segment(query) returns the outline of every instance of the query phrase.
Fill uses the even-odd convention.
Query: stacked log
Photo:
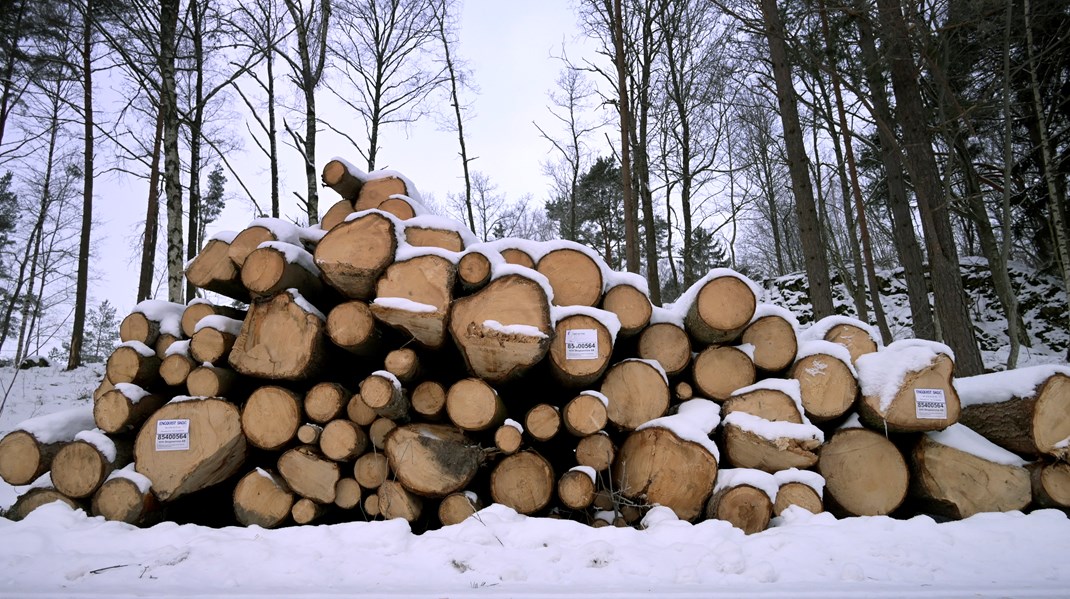
[[[270,527],[354,519],[403,518],[419,529],[460,522],[493,501],[524,514],[570,518],[593,525],[637,525],[655,504],[684,520],[722,519],[752,535],[789,510],[828,511],[840,516],[929,513],[958,518],[982,511],[1070,506],[1070,367],[956,382],[952,352],[938,343],[909,340],[883,346],[869,325],[846,317],[827,318],[804,330],[789,310],[763,303],[761,288],[740,273],[716,268],[687,289],[673,305],[653,306],[643,277],[611,271],[596,252],[579,244],[508,239],[482,244],[460,224],[427,214],[411,181],[391,171],[365,175],[338,159],[324,167],[323,182],[342,195],[316,228],[300,228],[276,219],[257,219],[242,231],[214,235],[187,268],[187,278],[199,288],[247,304],[236,308],[198,298],[185,305],[152,301],[140,303],[120,326],[123,343],[111,356],[91,410],[28,422],[0,440],[0,476],[13,485],[35,484],[17,501],[16,517],[54,499],[121,521],[144,525],[166,517],[172,506],[195,504],[205,514],[226,510],[237,524]],[[212,487],[228,492],[231,504],[221,508]]]

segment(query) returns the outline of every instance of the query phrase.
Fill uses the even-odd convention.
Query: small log
[[[535,269],[535,260],[525,251],[517,247],[506,247],[500,250],[501,256],[505,259],[506,263],[532,269]]]
[[[517,274],[509,274],[493,281],[477,293],[454,301],[449,314],[449,330],[465,361],[468,372],[493,384],[516,378],[543,359],[549,349],[553,330],[550,319],[550,308],[545,291],[536,281]]]
[[[262,469],[258,468],[244,475],[235,488],[233,494],[233,505],[235,516],[238,522],[245,526],[258,526],[269,529],[282,525],[290,516],[295,497],[283,479],[277,475]]]
[[[789,422],[773,422],[742,412],[734,412],[724,418],[724,449],[727,460],[735,467],[757,469],[771,473],[792,468],[806,469],[817,463],[818,457],[815,452],[824,440],[823,432],[810,424],[797,424]]]
[[[380,417],[363,401],[363,399],[358,392],[350,398],[346,406],[346,417],[350,420],[362,426],[369,427]],[[381,446],[377,444],[376,447]]]
[[[356,201],[359,197],[363,181],[350,171],[344,162],[337,160],[331,160],[324,167],[321,174],[321,180],[323,184],[338,193],[341,198],[351,203]]]
[[[553,305],[564,306],[597,306],[602,297],[604,280],[601,266],[591,250],[579,244],[570,244],[566,247],[560,247],[547,253],[539,259],[536,270],[548,278],[554,293]]]
[[[417,496],[407,490],[398,482],[391,480],[386,480],[379,488],[377,492],[378,498],[378,510],[384,519],[403,519],[411,523],[416,521],[422,513],[422,500]]]
[[[362,499],[362,492],[359,483],[353,478],[340,478],[336,485],[334,505],[342,509],[349,510],[353,509],[361,505]]]
[[[1070,370],[1063,366],[1040,366],[958,379],[954,382],[963,406],[959,421],[999,446],[1022,455],[1033,457],[1047,455],[1063,461],[1070,460],[1070,448],[1062,442],[1070,436]]]
[[[393,261],[398,242],[394,221],[381,213],[368,212],[335,226],[321,239],[314,253],[315,264],[320,270],[324,281],[337,290],[346,298],[368,300],[373,296],[376,281]]]
[[[326,329],[325,317],[306,302],[293,289],[262,302],[254,302],[231,351],[229,362],[236,371],[248,376],[270,379],[302,380],[316,377],[327,364]]]
[[[181,321],[184,305],[161,300],[144,300],[136,305],[130,314],[126,316],[120,324],[119,331],[121,342],[138,341],[149,346],[154,346],[160,334],[165,333],[174,338],[182,338]]]
[[[614,462],[617,454],[617,449],[610,437],[602,431],[582,438],[577,444],[576,453],[576,460],[579,465],[588,466],[599,472],[609,469]]]
[[[690,400],[690,399],[694,398],[694,391],[692,386],[686,381],[679,381],[673,388],[673,393],[676,399],[681,402]]]
[[[200,363],[220,364],[225,362],[229,356],[236,339],[242,327],[242,321],[220,316],[210,316],[202,319],[195,328],[195,332],[190,341],[189,351],[195,362]]]
[[[871,325],[856,319],[838,315],[834,315],[822,319],[814,323],[806,332],[806,337],[811,340],[823,340],[838,344],[847,349],[850,357],[850,363],[854,364],[860,356],[878,351],[880,346],[880,336]]]
[[[305,394],[303,402],[304,412],[313,423],[325,424],[344,415],[347,404],[353,393],[340,384],[329,382],[321,382],[310,388]]]
[[[713,490],[718,468],[717,460],[707,449],[698,443],[682,439],[668,428],[650,427],[630,433],[621,448],[613,469],[613,477],[616,487],[624,497],[647,504],[659,504],[670,508],[683,520],[694,520],[702,514],[706,502]]]
[[[848,412],[854,406],[859,393],[859,389],[855,371],[846,359],[850,356],[837,345],[830,342],[810,342],[803,343],[799,357],[788,373],[789,377],[799,381],[801,401],[806,415],[815,422],[824,422],[839,418]]]
[[[354,477],[361,487],[372,490],[377,489],[383,482],[389,478],[391,473],[387,457],[383,453],[377,452],[372,453],[366,453],[358,457],[354,465]]]
[[[583,392],[575,397],[566,404],[561,415],[562,422],[569,433],[575,436],[582,437],[594,434],[605,428],[608,421],[608,399],[600,393],[592,392]]]
[[[709,346],[695,357],[692,365],[693,381],[701,396],[720,401],[726,400],[736,390],[753,384],[756,379],[756,369],[750,356],[742,348],[731,346]]]
[[[75,440],[61,448],[54,457],[51,469],[51,480],[56,490],[73,499],[82,499],[92,496],[114,470],[130,461],[131,451],[129,442],[116,443],[98,430],[79,433]]]
[[[280,450],[293,440],[303,420],[300,397],[292,391],[279,386],[263,386],[253,392],[244,405],[241,415],[241,425],[245,436],[252,445],[258,448],[273,451]]]
[[[482,503],[474,493],[468,492],[459,492],[448,495],[440,503],[438,509],[438,517],[442,526],[448,526],[460,523],[464,521],[482,508]]]
[[[291,508],[291,515],[295,523],[299,525],[304,525],[309,524],[322,517],[328,510],[327,506],[318,503],[308,498],[303,497],[296,500]]]
[[[168,353],[170,346],[183,340],[181,338],[167,333],[161,333],[157,338],[156,342],[153,346],[156,356],[162,360]]]
[[[535,441],[545,442],[554,438],[562,428],[562,423],[560,413],[557,407],[544,403],[535,405],[526,414],[524,420],[524,428]]]
[[[494,442],[497,449],[507,456],[517,452],[521,448],[523,430],[520,424],[508,418],[502,425],[497,428],[494,435]]]
[[[601,308],[617,315],[621,325],[619,335],[626,337],[634,336],[644,330],[650,322],[653,308],[648,295],[637,286],[642,284],[619,283],[609,288],[602,297]]]
[[[208,240],[206,244],[186,268],[185,275],[188,282],[198,288],[214,292],[242,302],[249,302],[249,293],[241,283],[239,269],[230,258],[229,253],[230,243],[228,238],[216,237]]]
[[[458,231],[444,228],[425,226],[416,226],[406,222],[405,233],[406,242],[410,245],[416,247],[435,247],[454,252],[462,252],[465,246],[463,238]]]
[[[233,475],[243,464],[247,454],[246,436],[242,433],[241,418],[236,406],[218,398],[191,399],[179,402],[171,401],[155,412],[140,429],[135,442],[135,462],[137,471],[151,480],[153,489],[159,499],[166,502],[219,483]],[[181,445],[165,440],[162,436],[175,433],[165,431],[160,423],[178,425],[185,421],[189,449],[180,449]]]
[[[291,489],[297,494],[319,503],[334,503],[336,482],[340,479],[340,468],[338,464],[322,456],[313,446],[299,446],[285,452],[278,458],[278,471]]]
[[[502,424],[506,416],[506,408],[498,392],[484,380],[477,378],[468,378],[457,382],[449,388],[446,398],[446,412],[451,422],[460,429],[466,431],[485,431]]]
[[[685,323],[688,333],[695,339],[704,344],[722,344],[734,342],[742,333],[753,317],[757,302],[753,284],[743,276],[727,269],[715,269],[686,292],[683,296],[692,299],[688,307]]]
[[[457,276],[463,292],[472,293],[484,287],[491,280],[492,268],[490,259],[484,254],[480,252],[468,252],[458,261]]]
[[[1021,458],[992,444],[975,432],[960,424],[956,424],[943,431],[923,435],[911,453],[913,472],[911,495],[929,512],[957,519],[967,518],[977,513],[1023,510],[1032,500],[1030,476]]]
[[[56,502],[61,502],[67,505],[74,511],[83,507],[78,502],[49,487],[35,487],[20,496],[6,513],[5,517],[15,522],[23,520],[31,513],[42,506]]]
[[[381,514],[378,494],[373,493],[368,495],[364,498],[363,507],[364,512],[368,518],[378,518]]]
[[[584,510],[592,505],[596,493],[595,474],[593,468],[580,466],[565,472],[559,479],[557,483],[557,494],[562,503],[569,509],[578,510]]]
[[[858,413],[863,422],[872,428],[894,432],[920,432],[942,430],[957,422],[960,414],[960,400],[952,383],[954,364],[948,347],[930,341],[907,339],[894,342],[879,352],[865,355],[856,360],[862,399],[858,404]],[[889,376],[889,371],[903,372],[902,377]]]
[[[1064,509],[1070,507],[1070,464],[1063,462],[1046,463],[1042,462],[1037,462],[1028,466],[1031,476],[1032,495],[1035,505],[1042,508],[1051,508]]]
[[[606,374],[599,391],[608,398],[608,420],[621,430],[632,430],[644,423],[665,414],[669,406],[669,391],[668,382],[660,368],[647,361],[634,359],[627,359],[613,365]]]
[[[369,308],[378,320],[395,328],[412,337],[422,346],[431,349],[440,349],[445,343],[447,336],[446,328],[455,280],[456,265],[440,256],[430,254],[418,256],[391,264],[376,283],[376,298]]]
[[[94,390],[93,394],[93,398],[94,402],[96,401],[106,393],[114,388],[114,384],[109,381],[105,375],[102,379],[100,383]]]
[[[495,466],[491,474],[490,485],[490,492],[495,503],[499,503],[511,508],[521,514],[530,515],[541,510],[547,506],[553,496],[556,482],[552,466],[544,457],[531,450],[525,450],[506,457]]]
[[[323,431],[323,427],[317,424],[311,423],[306,423],[299,426],[296,436],[299,443],[306,445],[318,445]]]
[[[418,206],[411,198],[396,195],[386,199],[379,205],[378,209],[382,211],[390,214],[403,221],[411,219],[418,215],[419,211]]]
[[[692,359],[690,339],[683,328],[674,323],[666,322],[656,322],[647,327],[639,334],[638,357],[643,359],[656,360],[669,376],[675,376],[685,371],[690,364]]]
[[[387,435],[397,427],[397,423],[390,419],[380,417],[375,419],[369,427],[369,438],[374,448],[382,451],[385,447],[385,442]]]
[[[409,424],[395,428],[386,438],[384,451],[397,481],[410,491],[419,495],[429,497],[442,497],[461,490],[467,486],[475,476],[484,460],[483,451],[461,432],[448,425],[424,424]]]
[[[135,340],[150,346],[154,345],[159,334],[159,322],[149,319],[144,313],[132,312],[123,319],[120,324],[119,331],[120,341],[125,342]]]
[[[384,370],[373,372],[360,383],[360,394],[366,404],[381,417],[396,420],[404,420],[407,416],[410,405],[407,395],[403,392],[400,382],[391,374]]]
[[[136,472],[132,464],[120,470],[114,471],[95,493],[92,500],[92,513],[111,521],[118,521],[137,526],[145,525],[159,508],[159,503],[151,489],[151,481]]]
[[[344,223],[347,219],[354,211],[352,202],[343,199],[331,205],[331,206],[320,220],[320,226],[325,231],[329,231],[340,224]]]
[[[357,300],[340,303],[329,312],[327,320],[327,334],[334,344],[350,353],[364,357],[372,356],[378,353],[381,343],[381,336],[376,327],[374,316],[367,303]]]
[[[773,515],[780,516],[788,507],[797,506],[816,514],[824,511],[821,495],[809,485],[799,482],[788,482],[779,486],[773,509]]]
[[[241,272],[248,258],[263,242],[280,242],[295,244],[300,244],[296,234],[296,226],[289,222],[279,219],[266,218],[262,219],[256,219],[234,237],[228,249],[228,255]],[[277,231],[285,229],[281,240]]]
[[[187,338],[192,337],[196,330],[196,325],[206,316],[218,315],[237,320],[244,320],[247,311],[232,307],[221,305],[216,305],[202,298],[195,298],[188,303],[183,312],[181,322],[181,328],[183,335]]]
[[[756,310],[754,318],[742,333],[741,343],[754,345],[753,361],[756,368],[767,374],[779,373],[793,364],[798,347],[796,331],[797,319],[786,309],[762,304]]]
[[[214,397],[225,397],[234,401],[244,400],[244,381],[240,375],[228,368],[218,367],[207,364],[196,368],[190,372],[186,380],[186,384],[189,395],[193,396]]]
[[[73,441],[79,432],[93,428],[94,422],[92,411],[88,406],[81,406],[43,416],[37,417],[19,423],[16,428],[0,439],[0,477],[13,487],[30,484],[50,469],[55,455],[65,444]]]
[[[131,383],[146,388],[151,387],[159,378],[160,359],[154,350],[143,344],[136,341],[132,341],[123,344],[116,348],[108,358],[105,370],[107,379],[114,384],[123,383]]]
[[[724,403],[722,411],[724,417],[734,412],[744,412],[771,421],[789,422],[799,424],[803,424],[803,416],[797,403],[787,391],[789,382],[778,379],[765,379],[767,380],[736,391]],[[794,390],[798,398],[798,388],[796,384]],[[796,383],[793,379],[790,383]]]
[[[365,452],[369,445],[368,437],[365,431],[358,425],[346,419],[337,419],[331,421],[324,426],[318,442],[320,450],[326,458],[339,462],[349,462]]]
[[[409,195],[409,190],[404,179],[393,176],[378,176],[374,173],[370,173],[368,177],[364,180],[358,195],[354,200],[354,208],[358,211],[378,209],[380,205],[394,195]]]
[[[549,352],[549,364],[551,373],[560,384],[568,388],[579,388],[588,386],[598,381],[608,368],[614,345],[614,332],[607,327],[608,318],[596,318],[594,312],[586,311],[559,316],[554,327],[554,335]],[[615,317],[607,312],[604,316]]]
[[[411,393],[410,402],[414,414],[424,419],[434,421],[440,420],[445,416],[446,400],[446,389],[442,384],[436,381],[424,381],[415,387]]]
[[[718,483],[705,508],[705,518],[724,520],[748,535],[766,530],[773,514],[776,486],[772,476],[764,472],[744,469],[724,469],[719,474]],[[775,494],[770,496],[767,486],[771,486]]]
[[[290,288],[297,288],[304,297],[317,301],[323,296],[323,285],[318,268],[315,265],[311,254],[300,246],[278,242],[268,242],[249,254],[241,269],[241,281],[254,297],[269,297]]]
[[[149,417],[154,412],[166,403],[167,399],[162,396],[150,393],[138,386],[128,383],[120,383],[104,394],[94,402],[93,415],[96,426],[106,433],[117,434],[133,430],[141,426]]]
[[[384,369],[388,372],[392,374],[400,381],[402,385],[406,385],[414,381],[420,375],[420,364],[419,357],[413,348],[401,348],[389,352],[384,360]]]
[[[832,506],[849,515],[887,515],[900,506],[907,496],[909,477],[907,465],[898,448],[881,433],[861,428],[847,428],[838,430],[821,449],[817,469],[826,482],[825,490],[826,500],[831,500]]]
[[[159,375],[165,384],[174,387],[184,386],[189,375],[197,365],[188,351],[190,341],[186,340],[172,345],[170,349],[170,353],[163,358],[159,367]],[[181,346],[176,349],[176,345]]]

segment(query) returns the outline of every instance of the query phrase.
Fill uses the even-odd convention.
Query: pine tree
[[[103,300],[88,316],[85,338],[85,342],[82,347],[81,363],[101,363],[105,361],[117,344],[118,338],[117,332],[119,323],[116,310],[108,300]]]

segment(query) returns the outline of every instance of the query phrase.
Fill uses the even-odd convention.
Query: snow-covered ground
[[[647,515],[645,530],[588,527],[574,522],[521,516],[503,506],[492,506],[459,525],[414,536],[403,521],[340,524],[268,530],[256,528],[213,528],[167,523],[144,529],[98,519],[57,504],[40,508],[19,524],[0,518],[0,597],[234,597],[429,596],[433,597],[648,596],[685,597],[1070,597],[1070,569],[1064,566],[1070,550],[1070,521],[1064,513],[1050,510],[979,515],[960,522],[937,523],[925,516],[903,521],[885,517],[837,519],[792,508],[767,531],[747,537],[724,522],[685,523],[659,507]],[[52,367],[18,372],[0,420],[0,436],[25,419],[87,402],[102,372],[98,366],[66,374]],[[0,509],[11,505],[19,491],[0,482]],[[0,381],[6,389],[15,371],[0,368]]]

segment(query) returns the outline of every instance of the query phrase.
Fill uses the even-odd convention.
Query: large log
[[[825,341],[808,341],[801,344],[796,361],[787,375],[799,382],[802,405],[807,416],[816,422],[823,422],[839,418],[848,412],[855,404],[859,391],[856,372],[850,360],[850,353],[840,345]]]
[[[26,420],[20,423],[0,440],[0,477],[10,485],[17,486],[30,484],[51,468],[52,461],[57,452],[67,443],[73,441],[79,432],[93,428],[94,424],[93,412],[91,406],[78,406],[78,407]]]
[[[764,531],[767,527],[772,516],[774,503],[779,488],[773,475],[763,471],[745,468],[721,469],[718,473],[717,483],[705,509],[705,518],[725,520],[748,535]]]
[[[507,414],[505,404],[495,389],[482,379],[476,378],[466,378],[450,386],[446,396],[446,412],[451,422],[460,429],[466,431],[485,431],[502,424]]]
[[[491,258],[483,251],[469,251],[462,256],[457,265],[457,276],[462,290],[466,293],[471,293],[477,291],[489,283],[493,272]],[[499,256],[498,260],[505,261]]]
[[[319,447],[324,456],[337,462],[349,462],[363,454],[370,444],[367,434],[360,426],[346,419],[334,419],[324,427],[318,440]]]
[[[582,466],[578,466],[562,474],[557,483],[557,495],[563,505],[569,509],[578,510],[584,510],[592,505],[596,492],[596,474],[593,468]]]
[[[959,421],[999,446],[1022,455],[1033,457],[1047,455],[1065,461],[1070,459],[1070,448],[1065,441],[1070,435],[1070,367],[1046,365],[957,379],[953,383],[961,399],[962,411]]]
[[[338,304],[328,313],[327,324],[327,333],[333,343],[339,347],[353,354],[363,357],[367,357],[377,354],[381,345],[381,336],[376,327],[374,314],[370,308],[364,301],[353,300]]]
[[[291,289],[266,301],[254,302],[230,353],[229,362],[234,369],[244,375],[269,379],[302,380],[316,377],[321,370],[327,367],[326,317],[303,299],[295,290]]]
[[[38,508],[56,502],[64,503],[73,510],[82,508],[79,502],[64,495],[51,487],[44,486],[32,488],[20,496],[6,513],[5,517],[13,521],[21,521]]]
[[[252,445],[258,448],[272,451],[282,449],[295,437],[302,422],[301,398],[294,391],[278,386],[264,386],[255,390],[243,406],[241,414],[241,424],[244,435]]]
[[[316,303],[320,302],[324,292],[323,285],[319,270],[309,252],[300,246],[287,243],[269,241],[262,244],[249,254],[241,269],[241,281],[254,297],[269,297],[290,288],[297,288],[303,296]]]
[[[174,387],[184,386],[189,375],[197,365],[189,352],[189,339],[172,344],[168,349],[168,351],[161,361],[159,368],[159,375],[165,384]]]
[[[92,511],[94,515],[101,516],[110,521],[119,521],[134,525],[144,525],[157,518],[152,517],[159,508],[159,503],[151,489],[151,481],[146,477],[136,472],[132,463],[123,468],[113,471],[92,497]]]
[[[398,379],[402,385],[408,385],[416,380],[420,373],[420,363],[418,354],[412,348],[404,347],[389,352],[384,359],[384,369]]]
[[[241,375],[228,368],[219,367],[207,363],[191,371],[186,380],[186,385],[189,395],[207,397],[224,397],[232,401],[237,402],[244,401],[248,393],[248,382]]]
[[[236,406],[219,398],[189,398],[185,401],[172,401],[162,407],[149,418],[139,432],[135,442],[135,462],[137,471],[151,480],[153,489],[159,499],[166,502],[219,483],[236,473],[243,464],[247,454],[246,438],[242,431],[240,414]]]
[[[892,432],[920,432],[942,430],[958,421],[960,413],[960,401],[952,382],[954,366],[951,350],[945,345],[925,340],[903,339],[892,343],[879,352],[862,355],[856,362],[862,399],[858,404],[858,413],[864,423],[872,428]]]
[[[441,420],[445,415],[447,390],[442,384],[436,381],[423,381],[412,390],[410,400],[411,406],[415,416],[427,420],[434,421]]]
[[[446,341],[446,327],[456,274],[456,266],[448,260],[436,254],[424,254],[390,264],[376,284],[376,297],[369,308],[378,320],[400,330],[414,339],[422,346],[431,349],[440,349]]]
[[[774,422],[743,412],[735,412],[726,416],[724,422],[724,446],[726,457],[735,467],[760,469],[770,473],[791,468],[808,468],[817,463],[818,457],[815,451],[824,442],[824,434],[820,429],[808,423]]]
[[[608,397],[598,392],[586,391],[581,393],[568,402],[563,409],[561,415],[562,422],[570,434],[580,437],[584,437],[596,433],[604,428],[608,422]]]
[[[354,213],[353,204],[348,200],[340,200],[332,205],[322,217],[319,221],[323,231],[328,232],[338,225],[346,221],[349,216]]]
[[[448,526],[462,522],[483,508],[482,503],[474,493],[466,491],[451,494],[443,499],[439,504],[438,515],[440,523],[444,526]]]
[[[381,204],[396,195],[408,196],[415,191],[411,190],[408,181],[396,173],[388,171],[375,171],[365,176],[357,196],[354,200],[354,208],[358,211],[380,208]]]
[[[355,480],[359,483],[361,487],[372,490],[377,489],[383,482],[389,478],[391,474],[388,459],[384,453],[378,452],[369,452],[357,458],[354,464],[353,472]]]
[[[119,331],[121,342],[138,341],[149,346],[154,346],[160,333],[168,334],[175,338],[181,338],[183,334],[181,328],[182,315],[185,309],[184,305],[161,300],[145,300],[138,303],[131,312],[120,324]]]
[[[615,426],[623,430],[632,430],[646,422],[663,415],[668,410],[670,397],[667,377],[656,362],[636,359],[627,359],[613,365],[604,377],[599,391],[609,399],[608,412],[608,419]]]
[[[303,400],[304,411],[310,421],[319,424],[325,424],[343,415],[349,400],[353,394],[339,383],[325,382],[320,382],[310,388],[305,394]]]
[[[797,334],[798,322],[794,315],[786,309],[768,304],[762,304],[757,307],[750,323],[742,333],[741,343],[754,345],[753,362],[757,368],[765,373],[778,373],[791,366],[795,359],[798,346]]]
[[[646,505],[658,504],[671,508],[682,520],[694,520],[702,514],[706,502],[712,493],[718,470],[717,459],[710,449],[697,440],[683,439],[670,429],[655,426],[632,432],[622,446],[614,466],[613,475],[616,487],[624,497],[638,501]]]
[[[384,519],[403,519],[409,522],[415,522],[422,514],[423,503],[421,499],[409,491],[397,481],[387,480],[377,490],[378,502],[378,510]]]
[[[328,162],[324,167],[321,174],[321,180],[323,184],[338,193],[341,198],[351,203],[356,201],[359,197],[363,182],[362,177],[354,172],[355,168],[351,169],[349,165],[343,161],[335,159]]]
[[[467,226],[459,222],[434,215],[425,215],[405,220],[405,237],[408,244],[415,247],[433,247],[456,253],[463,252],[467,246],[477,243],[477,239]]]
[[[756,378],[756,371],[751,356],[747,351],[750,346],[709,346],[694,358],[692,365],[693,381],[701,396],[720,401],[726,400],[735,390],[754,384]]]
[[[801,335],[807,340],[820,340],[832,342],[840,345],[847,349],[852,364],[862,355],[878,351],[882,345],[880,335],[871,325],[853,318],[839,315],[832,315],[824,318],[814,323]]]
[[[607,289],[602,297],[601,308],[617,315],[621,325],[620,335],[630,337],[639,333],[645,329],[650,322],[653,310],[647,289],[646,280],[634,273],[620,273],[614,272],[606,285]]]
[[[74,499],[87,498],[94,494],[112,472],[130,461],[131,450],[129,441],[117,443],[98,430],[80,432],[74,440],[59,450],[53,459],[51,471],[51,477],[54,487],[63,494]]]
[[[540,442],[547,442],[554,438],[562,428],[562,421],[559,409],[555,406],[549,404],[541,403],[532,407],[524,416],[524,428],[533,439]]]
[[[595,307],[601,301],[604,283],[603,270],[604,264],[595,252],[580,244],[572,242],[555,242],[555,248],[545,254],[537,261],[536,270],[547,277],[553,290],[553,304],[560,306],[582,306]]]
[[[336,486],[340,476],[340,467],[337,463],[324,457],[312,446],[299,446],[284,452],[278,459],[278,471],[291,490],[301,496],[323,504],[334,503]]]
[[[410,424],[397,427],[387,435],[384,452],[397,481],[413,493],[427,497],[442,497],[463,490],[474,478],[484,460],[484,452],[465,435],[451,426],[436,424]]]
[[[114,384],[123,383],[130,383],[147,388],[152,386],[159,378],[160,359],[154,350],[146,345],[137,341],[129,341],[114,349],[107,361],[105,369],[107,379]]]
[[[615,461],[617,454],[617,448],[610,437],[603,430],[580,439],[576,448],[576,460],[579,465],[591,467],[597,472],[609,469]]]
[[[774,379],[766,379],[755,384],[735,391],[724,404],[722,413],[726,416],[735,412],[744,412],[771,421],[789,422],[799,424],[803,424],[803,417],[798,382],[794,380]]]
[[[301,236],[296,225],[286,220],[273,218],[256,218],[233,238],[228,249],[228,255],[235,264],[239,270],[243,269],[248,258],[263,243],[279,242],[296,246],[302,246]]]
[[[189,352],[196,363],[225,364],[244,322],[223,316],[213,315],[202,318],[197,324],[193,335],[190,341]]]
[[[621,327],[615,315],[606,311],[589,308],[555,308],[554,336],[549,351],[549,363],[551,372],[557,381],[566,388],[577,388],[589,386],[600,379],[608,367],[613,352],[616,335]]]
[[[397,225],[393,218],[381,212],[364,212],[336,226],[326,234],[317,246],[314,255],[315,264],[320,270],[325,281],[347,298],[367,300],[373,296],[377,279],[393,261],[398,246]]]
[[[1036,462],[1028,466],[1031,475],[1032,493],[1034,504],[1039,507],[1046,508],[1057,508],[1061,509],[1070,508],[1070,464],[1063,462]]]
[[[258,526],[269,529],[280,526],[289,518],[295,498],[282,478],[260,468],[256,468],[245,475],[238,483],[233,492],[233,508],[236,519],[244,526]]]
[[[915,446],[911,454],[914,476],[910,494],[928,511],[952,518],[966,518],[979,512],[1013,511],[1024,509],[1032,500],[1030,476],[1021,458],[993,444],[965,426],[955,423],[943,431],[926,433]]]
[[[543,359],[549,349],[553,332],[546,290],[535,280],[519,274],[507,274],[490,283],[477,293],[454,301],[449,316],[449,330],[454,341],[460,350],[470,373],[493,384],[516,378]]]
[[[404,393],[400,381],[392,374],[385,370],[381,370],[372,373],[360,383],[360,394],[364,402],[379,416],[397,421],[402,421],[408,417],[410,406],[408,396]]]
[[[687,309],[685,322],[688,333],[703,344],[719,344],[730,343],[738,339],[747,325],[751,322],[757,303],[757,286],[744,276],[729,269],[714,269],[685,292],[676,302]]]
[[[655,316],[650,325],[643,329],[639,335],[638,354],[639,358],[658,361],[668,376],[675,376],[685,371],[691,363],[692,356],[690,339],[682,325],[674,322],[666,321],[661,321],[657,318],[665,311],[657,308],[654,312]]]
[[[898,448],[881,433],[862,428],[856,422],[853,427],[838,429],[821,449],[818,464],[818,471],[825,480],[826,501],[831,500],[831,507],[842,513],[860,516],[887,515],[900,506],[907,496],[909,477],[907,465]]]
[[[490,491],[494,501],[511,508],[522,514],[531,515],[545,508],[553,497],[556,481],[552,465],[541,455],[531,450],[525,450],[506,457],[495,466],[491,474]]]
[[[198,288],[214,292],[242,302],[249,301],[249,292],[240,282],[240,270],[231,259],[229,255],[230,242],[236,237],[237,232],[220,232],[209,240],[187,267],[185,273],[188,282]]]
[[[137,429],[153,413],[167,401],[165,397],[151,393],[140,387],[129,383],[119,383],[94,402],[93,413],[96,426],[106,433],[116,434]]]
[[[523,443],[523,426],[514,420],[510,419],[506,419],[504,423],[497,428],[494,434],[494,443],[496,448],[505,455],[510,455],[516,453],[521,447]]]

